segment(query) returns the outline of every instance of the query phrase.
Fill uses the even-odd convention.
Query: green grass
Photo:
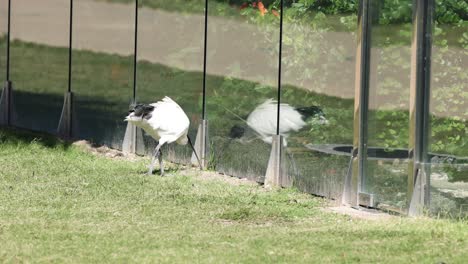
[[[50,137],[13,130],[2,129],[0,136],[0,262],[65,262],[69,263],[152,262],[178,263],[182,262],[229,263],[289,262],[342,263],[364,262],[381,263],[463,263],[468,257],[468,225],[467,221],[398,218],[375,221],[354,219],[320,210],[327,204],[322,200],[290,189],[269,191],[255,185],[234,186],[220,180],[206,180],[194,175],[184,176],[174,170],[165,177],[144,175],[148,159],[142,157],[136,161],[111,159],[87,153],[77,147]]]

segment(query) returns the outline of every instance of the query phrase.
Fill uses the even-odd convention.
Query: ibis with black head
[[[148,174],[152,175],[156,157],[159,161],[161,177],[164,173],[161,147],[165,144],[170,144],[174,142],[181,145],[186,145],[188,142],[194,153],[200,165],[200,161],[188,134],[190,123],[189,119],[181,107],[174,101],[170,98],[166,96],[161,100],[155,103],[147,104],[137,104],[133,106],[125,120],[144,130],[149,135],[158,142],[158,143],[153,152]]]

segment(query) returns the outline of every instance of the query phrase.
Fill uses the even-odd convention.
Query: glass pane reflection
[[[45,1],[19,0],[12,1],[11,14],[11,78],[14,87],[13,98],[12,98],[16,111],[12,117],[13,125],[25,128],[52,133],[56,131],[62,108],[64,94],[67,88],[68,80],[68,23],[69,1]]]
[[[221,172],[240,177],[246,177],[262,182],[266,171],[271,145],[263,140],[261,135],[246,123],[250,114],[261,105],[271,99],[276,100],[277,92],[279,20],[276,14],[278,9],[271,3],[260,6],[256,3],[237,4],[231,5],[231,1],[209,1],[208,45],[207,86],[207,113],[209,122],[211,159],[211,166]],[[274,118],[268,122],[276,122]]]
[[[294,184],[302,190],[339,200],[343,191],[345,178],[349,167],[351,147],[353,140],[353,120],[356,41],[355,37],[357,20],[356,12],[335,12],[323,10],[311,4],[304,12],[301,6],[293,5],[286,5],[284,17],[283,54],[282,65],[283,69],[281,101],[293,107],[294,111],[290,113],[281,113],[280,126],[286,128],[295,114],[300,114],[303,122],[295,128],[291,127],[288,138],[287,150],[288,154],[289,174],[293,176]]]
[[[371,193],[375,195],[379,207],[392,207],[399,210],[406,209],[407,177],[407,152],[408,142],[409,116],[408,112],[409,106],[411,47],[412,25],[411,27],[412,9],[411,1],[404,1],[392,3],[388,1],[375,2],[371,2],[371,49],[369,115],[368,145],[381,152],[376,159],[369,158],[366,178],[364,184],[364,192]],[[391,10],[398,10],[394,15],[389,15]],[[373,150],[369,148],[369,156],[373,155]]]
[[[167,0],[167,5],[153,5],[153,1],[147,0],[141,0],[139,11],[138,45],[137,102],[150,103],[160,100],[166,96],[168,96],[178,103],[186,113],[190,120],[190,126],[189,135],[193,142],[195,141],[197,129],[200,122],[202,113],[201,105],[202,99],[203,69],[204,19],[203,11],[204,1],[178,1],[178,6],[173,6]],[[191,156],[191,150],[189,146],[180,146],[176,144],[171,144],[163,147],[165,157],[177,162],[188,163]],[[144,136],[146,152],[150,154],[155,146],[155,142],[150,136]]]
[[[431,209],[433,213],[449,214],[453,216],[466,216],[468,212],[468,75],[467,71],[468,65],[468,21],[453,13],[453,8],[446,8],[446,2],[436,0],[436,17],[433,32],[431,94],[431,101],[430,108],[431,120],[430,127],[431,133],[429,150],[432,154],[431,164]]]
[[[4,83],[6,80],[6,56],[7,48],[6,46],[7,36],[8,25],[7,27],[8,19],[8,0],[0,0],[0,88],[3,88]]]
[[[134,4],[116,4],[97,1],[75,1],[74,8],[72,86],[72,90],[74,94],[74,118],[73,128],[75,137],[88,139],[98,143],[103,143],[116,148],[120,148],[124,135],[126,124],[123,120],[126,114],[133,97],[133,62]]]

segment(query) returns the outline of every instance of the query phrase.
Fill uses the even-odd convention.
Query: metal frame
[[[11,81],[10,78],[10,53],[11,35],[11,0],[8,0],[8,10],[7,29],[7,56],[6,79],[7,81]]]
[[[133,124],[127,121],[127,125],[122,145],[122,151],[125,153],[137,153],[137,151],[140,153],[144,153],[144,148],[142,131]],[[133,71],[133,89],[132,100],[130,104],[130,107],[136,103],[136,98],[137,76],[137,67],[138,45],[138,23],[139,5],[139,1],[135,0],[135,8],[134,12],[135,16],[134,25],[134,34]]]
[[[364,184],[366,179],[367,157],[368,125],[369,93],[370,46],[370,30],[371,26],[370,17],[370,0],[360,0],[360,4],[358,18],[358,24],[356,64],[355,93],[354,118],[354,132],[352,158],[352,172],[347,174],[352,178],[345,181],[349,183],[343,195],[343,202],[352,206],[359,206],[359,201],[358,194],[364,190]]]
[[[203,77],[202,106],[202,120],[205,121],[207,120],[206,113],[206,78],[207,58],[207,52],[208,32],[208,0],[205,0],[204,21],[204,45],[203,66]]]
[[[121,148],[123,153],[134,153],[132,154],[138,153],[144,155],[145,148],[144,146],[143,137],[143,133],[141,129],[137,127],[133,124],[127,121],[127,125],[122,144]]]
[[[71,138],[73,133],[73,104],[72,81],[72,60],[73,26],[73,6],[74,0],[70,0],[69,12],[69,36],[68,59],[68,84],[67,91],[64,96],[64,102],[60,119],[58,125],[57,130],[57,134],[65,138]]]
[[[6,81],[4,87],[3,87],[0,99],[0,125],[9,126],[11,125],[11,102],[12,102],[11,98],[12,98],[11,94],[13,89],[12,88],[12,84],[10,81]]]
[[[199,125],[196,138],[194,147],[200,160],[201,165],[201,169],[203,169],[207,168],[209,164],[208,165],[209,159],[208,161],[209,154],[208,141],[209,143],[208,132],[208,121],[206,120],[202,120],[202,121]],[[197,157],[194,152],[193,154],[192,152],[191,160],[191,164],[198,166],[198,162]]]
[[[283,27],[283,15],[284,1],[282,0],[280,2],[280,23],[279,42],[278,63],[278,71],[277,100],[277,123],[276,134],[279,135],[280,127],[280,114],[281,94],[281,83],[282,63],[282,47]]]
[[[428,158],[430,119],[429,114],[430,108],[430,83],[432,36],[432,24],[433,18],[434,0],[413,0],[413,32],[412,47],[411,70],[410,104],[409,155],[410,160],[408,171],[408,194],[409,215],[420,215],[425,207],[429,206],[430,198],[430,167]]]
[[[265,185],[267,188],[282,187],[288,187],[292,185],[292,181],[290,176],[288,174],[285,154],[286,152],[283,145],[284,139],[279,133],[280,129],[280,116],[281,94],[281,84],[282,62],[282,53],[283,21],[283,17],[284,1],[282,0],[280,2],[280,25],[279,38],[278,67],[277,100],[277,115],[276,134],[277,135],[273,136],[271,150],[266,172],[265,175]]]
[[[133,75],[133,94],[132,103],[136,103],[136,97],[137,77],[137,64],[138,44],[138,21],[139,9],[138,11],[139,5],[139,1],[135,0],[135,11],[134,32],[134,46]]]
[[[8,7],[7,30],[7,40],[6,63],[6,80],[3,88],[0,99],[0,125],[10,126],[12,122],[12,113],[13,109],[12,100],[13,85],[10,79],[10,56],[11,34],[11,0],[8,0]]]
[[[197,134],[194,147],[197,152],[199,158],[201,163],[201,169],[205,169],[209,166],[207,157],[209,157],[209,148],[208,146],[209,142],[208,123],[206,111],[206,80],[207,70],[206,72],[207,64],[207,53],[208,31],[208,0],[205,0],[204,17],[204,44],[203,67],[203,74],[202,107],[202,119],[197,131]],[[198,162],[195,153],[192,153],[191,159],[191,163],[198,166]]]
[[[283,136],[279,135],[272,136],[272,146],[265,176],[264,186],[268,188],[285,187],[291,187],[293,182],[293,181],[287,170],[286,155],[286,150],[284,146],[284,140]]]

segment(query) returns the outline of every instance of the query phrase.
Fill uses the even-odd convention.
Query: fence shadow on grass
[[[33,142],[39,143],[41,145],[48,148],[53,148],[60,147],[66,150],[71,146],[72,142],[66,141],[58,138],[54,135],[49,134],[45,133],[40,133],[27,130],[23,129],[12,128],[0,127],[0,146],[5,145],[13,145],[30,144]]]

